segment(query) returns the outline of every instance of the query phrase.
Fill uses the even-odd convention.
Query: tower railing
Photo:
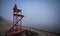
[[[16,36],[20,34],[21,33],[22,33],[26,32],[26,36],[28,36],[28,30],[27,29],[23,29],[22,26],[22,17],[23,19],[24,15],[22,15],[22,10],[17,9],[16,3],[15,6],[13,8],[13,25],[8,32],[5,32],[10,34],[8,35],[15,36]],[[5,36],[8,36],[6,33]],[[18,28],[18,26],[19,26],[19,27]]]

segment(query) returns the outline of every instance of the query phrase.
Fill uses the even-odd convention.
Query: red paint
[[[22,28],[22,19],[24,17],[24,15],[23,16],[21,10],[17,9],[16,3],[15,6],[13,7],[13,25],[8,32],[8,31],[5,33],[5,36],[17,36],[25,32],[26,33],[26,36],[28,36],[28,30],[27,29],[24,29]],[[18,23],[20,23],[19,25]],[[8,33],[9,33],[9,34]],[[8,34],[8,35],[7,34]]]

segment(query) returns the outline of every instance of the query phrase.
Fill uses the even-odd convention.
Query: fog
[[[0,17],[1,16],[7,20],[12,21],[13,19],[13,15],[12,17],[13,13],[13,10],[14,4],[17,4],[17,7],[22,10],[23,14],[25,17],[23,19],[23,26],[26,26],[35,28],[44,30],[54,32],[60,33],[60,21],[59,16],[60,18],[59,12],[60,14],[59,9],[60,2],[59,4],[60,1],[58,0],[1,0],[0,3],[1,7],[0,5],[0,15],[1,13]]]

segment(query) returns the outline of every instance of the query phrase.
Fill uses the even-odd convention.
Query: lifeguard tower
[[[18,9],[17,10],[17,5],[15,3],[15,6],[13,8],[13,25],[6,33],[5,31],[5,36],[18,36],[23,33],[26,33],[26,36],[28,36],[28,30],[27,29],[23,29],[22,26],[22,17],[23,19],[24,15],[22,15],[22,10]]]

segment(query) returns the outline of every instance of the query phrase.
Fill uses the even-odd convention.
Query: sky
[[[7,21],[8,20],[12,21],[13,19],[13,15],[12,17],[13,13],[13,8],[16,3],[19,10],[20,9],[21,9],[23,13],[23,14],[25,17],[23,19],[23,25],[26,26],[35,28],[49,31],[53,32],[57,32],[60,33],[59,29],[60,31],[60,18],[59,20],[60,16],[59,14],[60,14],[59,8],[60,2],[59,4],[60,1],[58,0],[1,0],[0,3],[0,13],[1,15],[0,16],[4,17]]]

